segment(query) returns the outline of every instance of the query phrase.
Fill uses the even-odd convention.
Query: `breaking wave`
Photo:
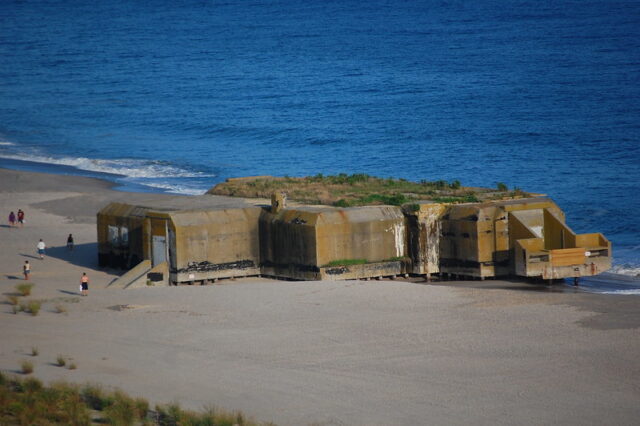
[[[165,161],[125,158],[115,159],[95,159],[83,157],[56,157],[42,154],[39,150],[20,147],[15,143],[0,140],[0,158],[38,164],[66,167],[86,172],[99,174],[98,176],[125,186],[137,185],[138,189],[145,187],[151,188],[167,192],[188,195],[202,195],[209,187],[205,182],[216,176],[215,174],[182,168]],[[20,153],[16,152],[17,148],[25,151]]]
[[[634,266],[627,264],[621,265],[614,265],[608,272],[616,274],[634,277],[640,277],[640,266]]]
[[[125,176],[135,178],[164,178],[169,177],[176,178],[211,177],[215,176],[204,173],[191,171],[176,167],[161,161],[130,159],[93,159],[82,157],[63,157],[59,158],[47,156],[33,155],[28,156],[12,154],[0,154],[2,158],[39,163],[60,165],[73,167],[81,170]]]
[[[618,295],[640,295],[640,276],[623,275],[618,273],[613,273],[610,271],[591,277],[584,277],[580,279],[579,289],[591,293]],[[571,286],[571,279],[566,283]]]

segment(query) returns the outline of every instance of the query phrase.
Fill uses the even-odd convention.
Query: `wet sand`
[[[240,409],[256,419],[286,425],[315,424],[327,425],[508,424],[635,424],[640,415],[640,296],[601,295],[506,280],[430,283],[403,281],[290,282],[261,279],[244,279],[208,286],[158,287],[124,290],[106,287],[121,271],[97,269],[95,213],[111,199],[139,203],[166,195],[115,192],[109,183],[95,179],[0,170],[0,203],[4,217],[0,231],[0,288],[5,299],[22,280],[22,265],[26,259],[32,264],[33,298],[45,301],[39,315],[13,314],[10,304],[0,304],[0,370],[16,373],[22,358],[34,362],[36,376],[47,381],[62,379],[81,383],[96,382],[148,398],[153,403],[180,402],[184,407],[198,409],[213,404],[229,409]],[[6,216],[19,208],[25,209],[27,222],[23,229],[7,227]],[[92,278],[89,297],[80,297],[77,284],[83,271]],[[70,370],[52,365],[59,354],[72,358],[79,368]],[[41,237],[50,248],[44,261],[38,259],[34,248]],[[69,253],[65,246],[68,233],[75,236],[76,249]],[[220,197],[221,206],[240,202]],[[34,345],[40,350],[37,358],[29,355]],[[55,313],[56,304],[65,307],[67,313]]]

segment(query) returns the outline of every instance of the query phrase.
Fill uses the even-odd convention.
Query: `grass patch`
[[[33,363],[27,360],[23,360],[21,363],[21,373],[26,375],[27,374],[31,374],[34,370],[34,368]]]
[[[77,366],[75,362],[71,362],[68,367],[69,370],[73,370],[77,369]]]
[[[26,313],[30,313],[33,317],[38,315],[41,308],[41,301],[35,300],[31,300],[29,301],[25,301],[21,302],[19,306],[19,311],[18,309],[14,310],[14,314],[21,310],[22,311]]]
[[[34,357],[39,355],[39,349],[37,347],[33,346],[31,349],[31,356],[33,356]]]
[[[33,301],[29,301],[28,305],[29,313],[33,316],[37,316],[41,308],[41,302],[36,300],[31,300]]]
[[[58,355],[56,359],[56,365],[60,367],[62,367],[66,365],[66,360],[64,356],[62,355]]]
[[[56,313],[65,313],[67,312],[67,308],[63,305],[59,304],[56,304],[54,308]]]
[[[29,283],[20,283],[22,284],[17,284],[15,287],[18,292],[23,296],[29,296],[31,293],[33,286],[33,284]]]
[[[6,298],[8,303],[11,305],[15,306],[19,304],[19,297],[15,295],[8,295]]]
[[[473,202],[522,196],[514,191],[508,191],[505,184],[497,189],[463,187],[459,179],[448,182],[444,180],[412,182],[405,179],[381,178],[363,174],[342,174],[327,176],[321,174],[305,177],[276,177],[266,176],[231,179],[217,185],[206,193],[210,194],[254,198],[269,198],[273,192],[279,191],[286,192],[290,199],[305,204],[324,204],[339,207],[347,207],[367,205],[400,205],[410,202],[425,200],[447,203]]]

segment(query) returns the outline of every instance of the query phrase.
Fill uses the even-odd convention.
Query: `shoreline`
[[[9,228],[4,218],[0,231],[0,285],[5,299],[22,280],[20,267],[27,259],[32,265],[33,299],[44,301],[39,315],[13,314],[8,303],[0,305],[1,371],[15,373],[22,359],[29,359],[35,366],[34,376],[46,381],[65,380],[77,383],[91,382],[121,388],[131,395],[147,398],[152,404],[178,401],[184,408],[199,409],[212,403],[229,410],[237,409],[258,420],[284,425],[311,424],[387,424],[460,423],[503,424],[559,423],[575,424],[600,423],[633,424],[640,414],[638,389],[640,341],[636,337],[640,322],[640,297],[575,292],[566,286],[550,287],[508,280],[419,283],[411,280],[377,281],[295,282],[248,278],[206,286],[154,287],[124,290],[107,287],[122,271],[97,269],[95,213],[109,201],[143,202],[148,199],[170,197],[193,201],[193,196],[114,191],[110,183],[97,179],[0,169],[0,203],[7,211],[22,208],[27,214],[24,228]],[[87,272],[91,280],[88,298],[77,294],[81,272]],[[72,371],[52,365],[59,353],[73,360],[78,368]],[[40,237],[49,245],[44,261],[37,258],[34,247]],[[76,250],[68,253],[65,242],[69,232],[75,236]],[[27,354],[36,345],[41,355],[32,358]],[[221,204],[239,201],[217,196]],[[62,305],[67,312],[57,314],[55,305]]]

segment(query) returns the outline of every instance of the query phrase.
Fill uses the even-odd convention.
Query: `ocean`
[[[123,1],[3,0],[0,11],[0,167],[101,177],[114,181],[124,190],[199,194],[227,178],[250,175],[304,176],[317,174],[360,173],[413,180],[460,180],[464,186],[495,186],[498,182],[551,196],[567,214],[567,221],[576,232],[603,232],[614,244],[614,273],[640,275],[640,132],[640,3],[636,1],[365,1]]]

